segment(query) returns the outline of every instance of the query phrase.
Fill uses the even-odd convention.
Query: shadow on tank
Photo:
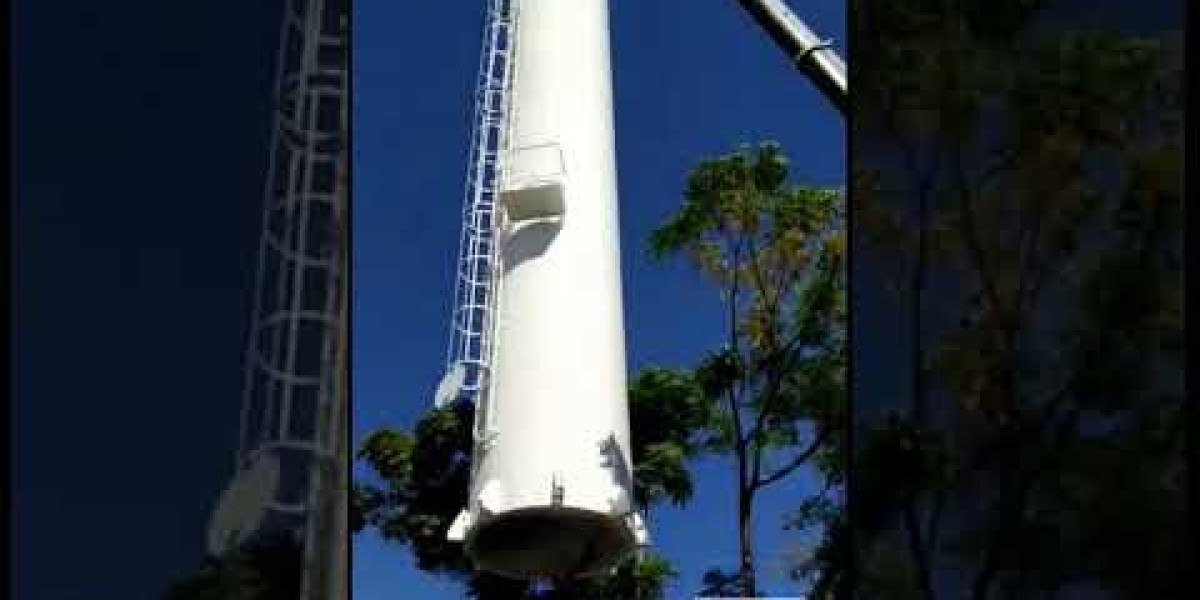
[[[523,579],[554,578],[595,574],[611,568],[635,546],[632,534],[619,518],[581,509],[562,506],[546,506],[513,511],[493,518],[475,529],[466,541],[468,554],[472,556],[480,569]]]

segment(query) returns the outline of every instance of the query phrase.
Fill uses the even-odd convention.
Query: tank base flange
[[[520,579],[554,578],[589,575],[607,571],[635,547],[634,535],[620,517],[567,506],[546,506],[519,509],[492,516],[471,529],[467,536],[465,549],[478,569]]]

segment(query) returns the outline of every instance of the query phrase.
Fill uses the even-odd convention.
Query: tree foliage
[[[631,445],[634,466],[635,500],[644,510],[665,500],[676,506],[684,506],[691,497],[693,488],[687,461],[703,451],[706,429],[712,418],[711,407],[705,401],[695,380],[685,371],[653,367],[647,367],[635,375],[629,389],[631,428]]]
[[[1100,30],[1066,31],[1037,26],[1044,2],[1026,0],[956,3],[904,0],[861,3],[855,14],[875,25],[861,36],[864,78],[856,92],[855,143],[872,151],[854,173],[852,194],[860,240],[898,300],[894,321],[909,330],[909,388],[888,402],[896,409],[873,417],[854,433],[854,543],[861,598],[1052,598],[1076,589],[1103,589],[1119,597],[1180,597],[1172,587],[1187,554],[1169,524],[1181,514],[1179,467],[1182,393],[1181,112],[1178,59],[1163,42]]]
[[[842,437],[845,412],[845,311],[844,238],[840,225],[842,195],[836,191],[788,183],[788,161],[777,144],[765,143],[754,149],[744,148],[728,156],[704,161],[689,176],[681,209],[651,235],[650,250],[654,257],[683,256],[711,281],[727,312],[727,344],[704,357],[690,374],[702,398],[708,403],[709,424],[704,446],[707,451],[731,455],[736,465],[740,562],[734,573],[714,569],[704,578],[705,593],[756,594],[753,542],[750,535],[754,501],[759,491],[786,478],[808,463],[820,467],[832,483],[840,480],[842,467],[837,447]]]
[[[165,600],[227,600],[234,598],[241,600],[293,600],[299,596],[303,573],[303,555],[301,546],[287,535],[265,536],[233,549],[224,556],[208,558],[202,568],[179,579],[171,584],[164,595]]]

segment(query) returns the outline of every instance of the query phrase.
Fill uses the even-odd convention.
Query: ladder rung
[[[515,8],[513,0],[491,0],[484,37],[484,46],[475,96],[475,128],[471,142],[470,165],[466,179],[463,221],[463,248],[459,261],[453,331],[451,343],[451,359],[475,366],[477,370],[470,372],[463,388],[478,390],[487,370],[491,347],[489,326],[494,319],[493,289],[496,275],[495,244],[495,206],[503,164],[500,156],[510,105],[509,97],[515,44]]]

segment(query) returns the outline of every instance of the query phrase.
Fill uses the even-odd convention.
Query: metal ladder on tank
[[[478,413],[486,413],[486,388],[493,356],[492,336],[495,325],[497,293],[500,269],[497,245],[502,216],[498,201],[504,174],[503,158],[507,149],[516,46],[517,19],[519,0],[488,0],[473,117],[474,123],[463,205],[463,220],[457,264],[451,338],[447,354],[447,374],[435,400],[438,407],[464,400],[474,401]],[[476,439],[480,441],[487,418],[482,414],[476,414]]]

